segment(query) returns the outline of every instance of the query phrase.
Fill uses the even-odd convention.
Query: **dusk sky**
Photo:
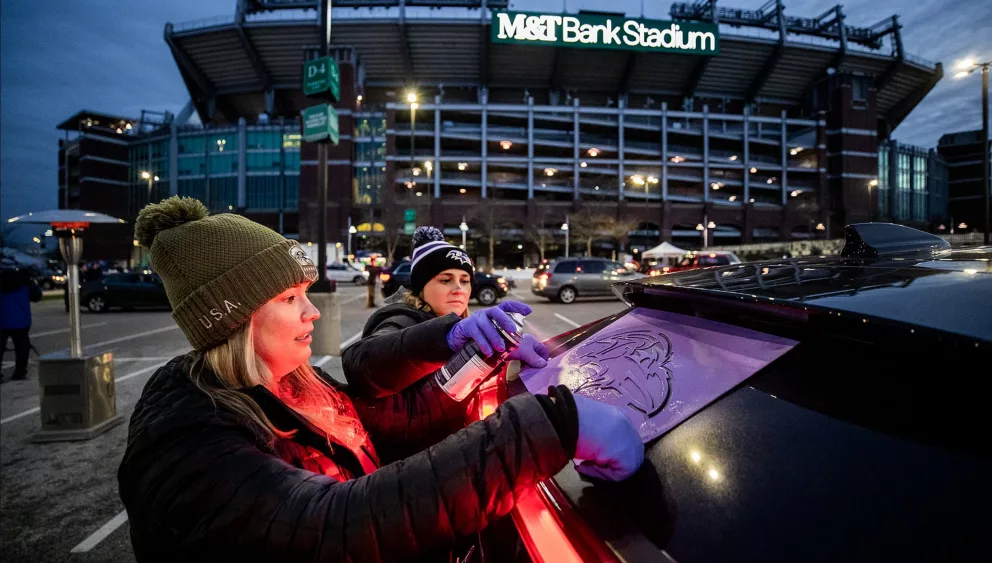
[[[125,0],[0,0],[0,215],[3,219],[31,211],[57,207],[57,124],[81,109],[138,117],[142,109],[178,112],[189,98],[163,36],[164,24],[234,14],[235,0],[169,0],[164,2]],[[953,64],[966,55],[992,57],[992,2],[981,0],[934,1],[876,0],[849,0],[843,3],[849,25],[867,26],[895,13],[900,15],[906,52],[945,65],[945,77],[893,134],[901,141],[932,148],[943,133],[979,128],[981,117],[980,76],[954,80]],[[579,1],[517,0],[512,8],[551,11],[595,9],[641,14],[642,0],[591,0]],[[811,0],[785,0],[787,15],[817,16],[829,5]],[[667,19],[671,2],[644,2],[646,18]],[[721,0],[720,5],[754,9],[764,4],[764,0]]]

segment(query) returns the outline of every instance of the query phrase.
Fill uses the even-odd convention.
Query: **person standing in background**
[[[0,362],[5,353],[8,339],[13,341],[15,356],[15,366],[11,380],[27,380],[28,355],[31,349],[29,333],[32,321],[30,303],[41,301],[42,291],[36,282],[25,269],[19,267],[16,261],[4,257],[0,263],[0,347]]]

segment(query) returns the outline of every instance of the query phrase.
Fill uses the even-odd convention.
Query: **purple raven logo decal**
[[[578,347],[572,355],[574,363],[571,369],[577,371],[581,382],[574,392],[605,391],[614,405],[628,407],[650,417],[662,410],[668,401],[671,390],[671,371],[668,365],[673,355],[671,340],[663,333],[640,329],[617,333],[587,341]]]

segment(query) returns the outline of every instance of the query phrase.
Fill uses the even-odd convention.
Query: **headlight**
[[[503,277],[498,277],[497,280],[498,283],[502,285],[505,285],[507,282],[505,278]]]

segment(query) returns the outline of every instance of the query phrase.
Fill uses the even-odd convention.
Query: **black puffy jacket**
[[[510,510],[516,492],[558,472],[574,452],[577,424],[575,414],[566,415],[545,396],[522,395],[506,401],[493,415],[455,432],[464,412],[456,402],[445,402],[432,377],[391,398],[391,402],[356,400],[352,403],[375,445],[404,443],[415,450],[440,435],[452,435],[410,457],[383,466],[367,476],[348,448],[328,446],[328,438],[260,386],[246,390],[281,430],[297,430],[295,437],[270,443],[262,429],[211,402],[188,378],[192,357],[179,356],[157,371],[146,385],[131,417],[126,451],[118,473],[120,495],[127,509],[137,562],[208,561],[282,561],[305,562],[435,560],[461,538],[470,536]],[[403,427],[381,423],[382,408],[404,411],[409,424]],[[347,396],[349,391],[318,372]],[[431,418],[427,413],[453,413],[448,417]],[[440,403],[426,406],[426,396]]]
[[[387,300],[387,305],[374,313],[368,320],[363,330],[361,339],[344,350],[342,356],[342,365],[345,377],[356,395],[368,398],[385,397],[402,391],[442,367],[453,354],[447,344],[447,334],[460,319],[454,314],[439,317],[432,313],[419,310],[403,302],[402,295],[406,290],[402,289]]]

